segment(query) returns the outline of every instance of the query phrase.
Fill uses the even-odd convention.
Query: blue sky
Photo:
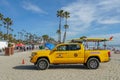
[[[70,12],[70,17],[68,20],[69,28],[67,34],[67,40],[74,38],[78,38],[82,36],[93,37],[103,37],[108,38],[112,36],[114,37],[112,42],[110,43],[116,44],[120,44],[120,1],[118,0],[0,0],[0,13],[4,14],[5,17],[10,17],[13,21],[14,24],[11,26],[14,30],[14,34],[15,33],[24,29],[25,30],[28,32],[34,33],[40,35],[47,34],[57,40],[58,36],[56,33],[57,28],[58,30],[59,19],[56,15],[57,10],[62,9],[66,11]],[[62,25],[62,29],[64,32],[63,24],[64,26],[64,21]]]

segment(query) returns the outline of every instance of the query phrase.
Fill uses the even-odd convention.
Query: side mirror
[[[52,50],[51,49],[50,55],[54,52],[58,50],[56,48]]]
[[[53,51],[57,51],[56,47],[55,49],[51,50]]]

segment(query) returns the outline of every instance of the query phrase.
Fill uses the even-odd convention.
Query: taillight
[[[108,51],[108,56],[111,57],[111,53],[109,52]]]

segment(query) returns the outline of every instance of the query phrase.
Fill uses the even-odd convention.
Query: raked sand
[[[82,65],[77,65],[79,64],[73,65],[51,65],[49,69],[41,71],[42,70],[37,70],[35,66],[31,63],[30,64],[30,60],[29,56],[31,55],[31,51],[26,51],[28,52],[18,52],[11,56],[5,56],[1,54],[0,55],[0,80],[120,80],[120,54],[116,54],[112,53],[111,61],[106,63],[101,63],[99,68],[95,70],[91,70],[87,69]],[[22,61],[24,58],[25,64],[22,64]]]

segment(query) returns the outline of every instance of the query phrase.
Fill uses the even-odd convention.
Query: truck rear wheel
[[[40,59],[39,59],[36,65],[39,71],[40,70],[44,70],[48,68],[49,67],[49,63],[47,59],[43,58],[42,58]]]
[[[90,69],[97,69],[99,66],[99,60],[96,58],[90,58],[87,62],[87,68]]]

